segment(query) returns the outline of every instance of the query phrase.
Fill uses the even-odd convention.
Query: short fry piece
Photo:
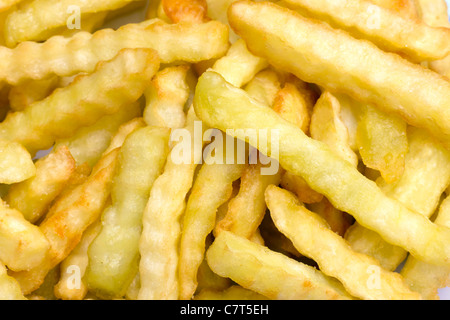
[[[56,149],[48,155],[40,159],[36,163],[36,175],[28,180],[12,185],[4,200],[12,207],[21,212],[28,221],[34,223],[45,214],[52,201],[56,198],[65,186],[67,182],[76,168],[76,164],[68,148],[63,146]]]
[[[5,266],[0,262],[0,300],[27,300],[22,293],[19,283],[12,277],[7,274],[7,270]]]
[[[47,98],[41,101],[34,103],[21,112],[11,113],[0,125],[0,137],[12,141],[21,142],[32,154],[39,150],[45,150],[52,146],[55,140],[66,138],[74,134],[79,127],[91,125],[104,115],[115,113],[123,106],[136,101],[142,94],[147,83],[159,68],[159,61],[156,53],[150,49],[124,49],[111,61],[99,63],[94,73],[77,77],[69,86],[57,90]]]
[[[7,184],[19,183],[32,177],[36,174],[36,168],[32,160],[30,153],[19,143],[0,139],[0,183]]]
[[[272,251],[265,247],[227,231],[220,233],[206,253],[208,263],[213,271],[221,276],[230,278],[244,288],[254,291],[270,299],[291,300],[303,299],[308,300],[344,300],[353,299],[345,291],[340,283],[314,268],[289,258],[282,254]]]
[[[115,174],[111,192],[112,204],[102,213],[102,230],[89,247],[88,253],[89,257],[89,264],[85,277],[89,289],[102,296],[113,297],[120,297],[124,295],[127,288],[137,273],[139,265],[139,240],[142,228],[142,217],[153,183],[162,172],[169,149],[169,130],[165,128],[145,127],[132,132],[126,139],[120,151],[118,169]]]

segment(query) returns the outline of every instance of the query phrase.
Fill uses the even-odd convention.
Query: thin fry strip
[[[12,275],[19,283],[24,294],[28,294],[40,287],[44,281],[47,274],[56,266],[69,255],[79,242],[85,229],[95,221],[100,215],[109,197],[113,175],[115,171],[119,150],[120,149],[116,149],[99,161],[86,181],[66,193],[55,202],[49,210],[44,221],[39,226],[39,228],[48,240],[50,244],[50,249],[46,257],[41,263],[30,270],[12,273]]]
[[[239,1],[232,4],[229,11],[229,18],[231,26],[246,42],[251,52],[266,59],[275,67],[294,74],[304,81],[317,84],[331,91],[345,93],[358,100],[372,104],[388,113],[398,114],[413,126],[425,128],[443,142],[450,146],[450,82],[438,74],[406,60],[397,55],[384,52],[368,41],[358,40],[341,30],[334,29],[323,23],[307,19],[293,11],[268,2],[255,3],[248,1]]]
[[[252,99],[244,91],[229,84],[217,73],[209,71],[201,76],[198,82],[194,104],[197,115],[209,126],[223,130],[234,129],[233,137],[249,142],[253,147],[258,148],[258,143],[245,136],[238,128],[249,128],[257,131],[265,129],[278,130],[279,143],[278,150],[272,150],[270,143],[267,149],[267,155],[271,156],[272,152],[278,151],[280,165],[286,170],[303,177],[312,188],[326,196],[336,208],[353,216],[360,224],[377,232],[390,243],[400,246],[422,260],[441,265],[450,265],[450,248],[447,244],[450,240],[450,229],[434,224],[421,214],[411,211],[400,203],[386,196],[375,183],[364,176],[352,165],[335,154],[323,143],[309,138],[297,127],[281,118],[276,112]]]
[[[143,300],[173,300],[179,298],[178,277],[177,273],[179,254],[179,242],[181,234],[180,219],[186,208],[186,197],[193,184],[195,171],[201,160],[203,145],[197,145],[197,135],[203,136],[203,128],[197,131],[196,124],[198,120],[192,107],[188,112],[185,130],[173,132],[171,138],[177,141],[168,156],[164,171],[155,181],[143,214],[143,227],[139,245],[139,249],[141,257],[139,268],[141,283],[138,299]],[[183,151],[183,146],[189,146],[186,151],[191,155],[184,161],[179,161]]]
[[[357,38],[368,39],[386,51],[399,53],[407,56],[412,60],[416,62],[441,59],[450,54],[450,30],[431,27],[419,20],[410,18],[396,13],[388,9],[374,5],[369,0],[354,0],[350,2],[343,0],[283,0],[284,4],[296,11],[312,18],[318,18],[329,23],[334,27],[343,29],[348,31]]]
[[[258,293],[270,299],[291,300],[345,300],[352,299],[339,282],[325,275],[320,271],[312,267],[289,258],[282,254],[272,251],[265,247],[227,231],[219,234],[206,253],[208,263],[213,271],[223,277],[228,277],[243,287]]]
[[[123,49],[115,58],[107,62],[100,62],[94,73],[77,77],[69,86],[57,90],[46,99],[32,104],[22,111],[9,114],[5,120],[0,124],[0,138],[20,142],[32,153],[50,148],[57,139],[62,139],[73,135],[79,127],[91,125],[102,116],[114,113],[127,103],[135,102],[142,94],[147,83],[159,68],[159,62],[156,53],[150,49]]]
[[[343,238],[332,231],[326,221],[305,208],[294,195],[287,191],[272,185],[267,188],[265,194],[267,204],[272,218],[277,228],[291,240],[299,252],[316,261],[321,271],[330,276],[338,278],[349,293],[356,297],[367,300],[416,300],[421,298],[419,294],[411,291],[398,273],[391,272],[382,268],[376,259],[353,251]],[[372,270],[376,270],[376,284],[370,279],[374,277]]]
[[[51,75],[70,76],[83,72],[89,73],[93,71],[99,61],[110,60],[121,50],[125,48],[148,48],[156,50],[162,63],[168,63],[180,61],[191,62],[197,62],[214,58],[218,58],[225,54],[228,49],[228,30],[226,26],[216,21],[199,24],[186,23],[166,24],[158,19],[154,19],[137,24],[128,24],[116,30],[110,29],[101,29],[93,34],[86,32],[79,32],[71,37],[54,36],[42,43],[32,42],[23,42],[13,49],[0,46],[0,81],[15,85],[31,79],[37,80],[46,78]]]

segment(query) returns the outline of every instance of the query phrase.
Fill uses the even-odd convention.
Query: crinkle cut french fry
[[[44,260],[49,249],[49,242],[41,230],[36,226],[25,220],[22,214],[18,211],[9,207],[0,200],[0,246],[3,250],[0,250],[0,260],[7,265],[9,269],[17,271],[30,269],[39,265]]]
[[[112,181],[118,159],[119,149],[116,149],[98,161],[91,174],[84,183],[76,186],[60,197],[54,203],[47,214],[45,219],[39,226],[39,230],[43,233],[50,243],[50,249],[47,255],[38,266],[26,271],[15,272],[11,275],[19,281],[23,294],[28,294],[38,288],[43,282],[48,272],[58,265],[61,261],[65,259],[76,246],[79,242],[85,229],[95,221],[100,215],[109,198]]]
[[[421,293],[424,299],[429,300],[439,300],[438,289],[442,288],[449,284],[450,268],[447,266],[437,266],[420,261],[409,255],[400,273],[405,278],[405,282],[411,287],[411,289]],[[434,222],[443,225],[450,227],[450,197],[448,196],[442,203],[439,209],[438,214]]]
[[[203,141],[199,146],[195,138],[197,134],[203,135],[202,130],[196,132],[195,124],[198,119],[192,106],[188,112],[185,128],[189,134],[178,137],[173,136],[176,142],[168,156],[164,171],[155,181],[143,214],[143,227],[139,245],[139,249],[141,257],[139,268],[141,279],[141,288],[138,296],[139,300],[171,300],[179,298],[178,274],[179,244],[181,233],[180,219],[186,207],[186,197],[193,184],[195,171],[201,160],[202,154],[195,151],[195,149],[203,150]],[[187,146],[191,156],[187,161],[178,162],[178,157],[182,157],[179,147]],[[204,131],[206,126],[201,126]]]
[[[118,130],[121,125],[141,115],[141,107],[139,101],[128,103],[120,107],[118,111],[112,114],[106,115],[102,117],[96,122],[93,125],[79,128],[74,134],[69,137],[64,139],[60,139],[56,141],[54,147],[63,146],[67,146],[78,165],[86,163],[92,168],[101,157],[105,150],[110,147],[111,140]]]
[[[26,300],[26,297],[22,294],[20,286],[18,282],[12,277],[7,274],[7,270],[5,266],[0,261],[0,300]]]
[[[270,250],[266,247],[255,243],[247,239],[237,236],[227,230],[218,235],[206,253],[208,264],[214,272],[224,277],[228,277],[244,288],[254,291],[270,299],[291,300],[347,300],[352,298],[337,280],[327,276],[315,268],[289,258],[282,254]]]
[[[67,147],[63,146],[53,150],[50,154],[36,161],[36,175],[28,180],[12,185],[8,193],[4,199],[11,207],[16,209],[24,215],[25,219],[33,223],[40,219],[45,213],[51,203],[59,194],[65,186],[67,182],[76,168],[76,163]]]
[[[278,74],[273,70],[269,68],[266,68],[255,75],[250,82],[249,82],[244,86],[244,90],[251,96],[262,103],[269,106],[273,106],[278,95],[280,91],[281,83]]]
[[[212,164],[204,163],[200,169],[192,188],[183,217],[182,228],[180,243],[180,254],[178,266],[179,288],[179,297],[183,300],[190,300],[194,295],[197,285],[197,275],[198,269],[204,258],[205,246],[205,241],[207,237],[213,230],[215,225],[217,208],[228,200],[232,194],[233,186],[233,182],[239,179],[246,165],[234,163],[230,164],[224,163],[214,163]]]
[[[248,96],[246,92],[229,84],[218,74],[212,71],[207,71],[199,78],[194,103],[195,110],[200,119],[210,126],[221,130],[234,129],[233,137],[247,141],[254,147],[258,149],[258,144],[236,128],[246,128],[255,130],[268,129],[277,129],[279,140],[278,147],[279,163],[286,170],[303,177],[312,188],[321,193],[338,209],[351,215],[361,224],[377,232],[390,243],[400,246],[418,258],[438,265],[450,265],[450,248],[447,244],[450,240],[450,229],[434,224],[427,218],[418,213],[411,211],[399,202],[386,196],[375,183],[362,175],[355,167],[332,152],[330,148],[323,143],[307,137],[299,128],[281,118],[275,111],[262,105]],[[269,143],[267,150],[269,156],[275,151]]]
[[[383,192],[389,197],[397,200],[410,209],[428,218],[432,216],[438,206],[442,194],[446,188],[450,183],[450,152],[445,148],[425,131],[414,127],[409,127],[408,131],[409,151],[405,160],[405,169],[403,174],[397,182],[390,184],[385,183],[381,178],[377,182]],[[406,257],[407,253],[404,249],[386,242],[378,233],[367,229],[357,223],[348,229],[345,237],[355,251],[370,255],[376,258],[386,270],[395,270]]]
[[[201,23],[209,20],[207,16],[207,4],[206,0],[161,0],[162,6],[167,16],[173,23],[177,23],[181,21],[197,23]]]
[[[450,30],[431,27],[419,20],[406,17],[385,8],[374,5],[368,0],[354,0],[350,2],[343,0],[284,0],[283,2],[288,7],[306,16],[324,21],[336,28],[344,29],[357,38],[369,40],[386,51],[398,53],[407,57],[415,62],[441,59],[450,54]]]
[[[113,150],[122,146],[128,135],[137,130],[146,126],[145,122],[142,117],[137,117],[123,124],[119,127],[117,131],[111,139],[111,141],[109,147],[103,152],[102,156],[104,156]]]
[[[121,149],[118,169],[115,175],[111,193],[112,202],[102,215],[102,230],[92,243],[88,249],[89,263],[85,277],[89,289],[102,296],[117,297],[122,297],[139,269],[139,241],[142,230],[142,216],[154,182],[162,172],[169,150],[169,128],[145,127],[136,130],[127,137]]]
[[[32,177],[36,174],[36,167],[29,152],[20,143],[12,141],[4,140],[0,140],[0,183],[7,184],[19,183]]]
[[[99,63],[94,73],[77,77],[69,86],[57,90],[46,99],[34,103],[21,112],[10,113],[0,125],[0,137],[21,143],[33,154],[38,150],[45,150],[52,146],[55,140],[66,138],[74,134],[79,127],[91,125],[104,115],[115,113],[123,106],[136,101],[142,94],[147,84],[159,68],[159,62],[157,54],[152,49],[123,49],[116,57],[109,61]]]
[[[5,33],[8,46],[13,47],[18,43],[30,40],[33,41],[40,41],[45,40],[45,31],[57,28],[63,26],[68,26],[70,19],[76,12],[74,8],[78,9],[81,15],[100,13],[107,11],[118,9],[126,5],[131,1],[137,0],[115,0],[103,1],[61,0],[56,3],[51,0],[35,0],[30,2],[26,2],[10,14],[7,19],[5,25]],[[44,37],[41,36],[44,32]]]
[[[151,84],[147,88],[145,92],[146,104],[143,115],[144,119],[149,126],[157,126],[169,128],[182,128],[186,120],[186,116],[184,109],[186,103],[190,95],[190,89],[187,81],[187,76],[190,66],[188,65],[181,65],[179,66],[167,67],[157,73],[152,80]]]
[[[333,29],[326,24],[307,19],[293,11],[268,2],[239,1],[232,4],[228,13],[230,23],[233,28],[246,42],[249,50],[253,53],[266,59],[276,68],[292,73],[304,81],[317,84],[331,91],[345,93],[358,100],[373,104],[388,113],[400,114],[410,125],[425,128],[444,143],[450,146],[450,108],[450,82],[438,74],[406,60],[397,55],[382,51],[370,42],[356,39],[341,30]]]
[[[70,76],[83,72],[89,73],[94,70],[98,62],[112,59],[121,50],[125,48],[148,48],[156,50],[162,63],[167,63],[183,61],[192,63],[224,56],[228,49],[228,30],[226,26],[216,21],[199,24],[186,23],[166,24],[158,19],[154,19],[136,24],[127,24],[115,30],[111,29],[101,29],[93,34],[86,32],[78,32],[74,36],[67,38],[60,36],[55,36],[42,43],[32,42],[23,42],[13,49],[0,46],[0,81],[15,85],[31,79],[37,80],[46,78],[52,75],[65,76]]]
[[[294,195],[287,191],[272,185],[267,188],[265,194],[267,204],[272,218],[277,228],[291,240],[300,253],[316,261],[322,272],[341,281],[347,291],[355,297],[367,300],[402,300],[421,299],[420,295],[410,290],[399,274],[383,269],[374,258],[353,251],[343,238],[332,231],[326,221],[305,208]],[[377,282],[373,282],[374,272],[376,272]]]
[[[327,221],[332,231],[343,237],[348,229],[354,222],[350,215],[337,209],[324,197],[318,202],[307,205],[308,208],[313,212],[317,214]]]

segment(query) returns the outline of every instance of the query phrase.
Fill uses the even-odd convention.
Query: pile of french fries
[[[450,286],[450,24],[445,0],[291,0],[269,1],[235,0],[0,0],[0,299],[249,300],[301,299],[334,300],[439,300],[438,289]],[[113,28],[106,26],[131,13],[145,11],[145,19]]]

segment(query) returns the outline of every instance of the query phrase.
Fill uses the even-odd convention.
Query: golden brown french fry
[[[203,136],[204,125],[198,132],[195,125],[198,119],[191,107],[187,116],[185,131],[174,131],[171,140],[177,141],[168,156],[164,171],[155,181],[143,214],[143,227],[139,245],[140,259],[139,269],[141,280],[141,286],[138,298],[142,300],[171,300],[178,299],[179,295],[177,270],[178,266],[179,253],[178,249],[181,232],[180,218],[186,208],[186,197],[192,186],[196,169],[202,158],[201,150],[203,146],[194,138],[198,135]],[[184,161],[179,161],[181,156],[178,146],[188,145],[190,157]]]
[[[158,19],[154,19],[136,24],[127,24],[115,30],[111,29],[101,29],[93,34],[86,32],[79,32],[68,38],[60,36],[55,36],[42,43],[32,42],[23,42],[13,49],[0,46],[0,81],[15,85],[31,79],[38,80],[52,75],[56,75],[61,77],[72,76],[81,72],[91,73],[99,62],[112,59],[124,48],[148,48],[156,50],[162,63],[169,63],[183,61],[191,63],[222,57],[228,51],[228,30],[226,26],[216,21],[198,24],[188,23],[167,24]]]
[[[29,152],[20,143],[12,141],[4,140],[0,139],[0,183],[7,184],[19,183],[33,177],[36,173],[36,167]]]
[[[170,131],[166,128],[146,126],[135,131],[126,138],[120,152],[117,172],[115,173],[111,193],[112,203],[104,211],[102,215],[102,230],[92,243],[88,249],[89,263],[85,277],[89,289],[100,296],[109,297],[121,297],[125,294],[128,287],[135,277],[139,267],[139,240],[142,232],[142,216],[154,182],[160,175],[163,170],[169,150],[169,137]],[[105,261],[116,261],[116,263],[105,263]]]
[[[374,5],[370,0],[356,0],[349,2],[345,0],[282,0],[286,6],[308,17],[322,20],[337,28],[344,29],[357,38],[369,40],[384,50],[390,52],[395,52],[407,57],[415,62],[420,62],[426,60],[437,60],[446,57],[450,52],[450,31],[442,28],[434,28],[417,19],[412,19],[380,6]]]
[[[0,223],[0,246],[3,250],[0,250],[0,261],[6,264],[8,268],[15,271],[26,270],[36,267],[44,260],[49,249],[49,243],[42,231],[36,226],[27,221],[20,212],[7,206],[7,204],[0,200],[0,218],[2,223]]]
[[[186,103],[190,95],[190,89],[187,80],[187,74],[190,68],[190,65],[182,65],[178,66],[170,67],[165,68],[157,73],[152,80],[150,85],[145,90],[146,106],[143,115],[145,122],[150,126],[158,126],[168,128],[182,128],[186,120],[186,115],[184,111]]]
[[[424,128],[450,146],[450,111],[447,107],[450,103],[450,82],[436,73],[403,59],[397,55],[384,52],[369,42],[353,38],[348,33],[332,28],[325,24],[307,19],[293,11],[268,2],[255,3],[248,1],[240,1],[232,4],[229,11],[229,20],[232,27],[246,42],[249,49],[252,53],[267,59],[272,65],[280,69],[294,74],[304,81],[317,84],[333,92],[337,91],[348,94],[357,100],[372,103],[385,112],[399,114],[411,125]],[[372,57],[368,63],[368,56]]]
[[[22,293],[18,282],[12,277],[7,274],[7,270],[3,263],[0,263],[0,300],[26,300],[26,297]]]
[[[0,12],[3,12],[18,4],[24,0],[1,0],[0,3]]]
[[[209,20],[207,16],[207,4],[206,0],[162,0],[161,3],[164,10],[167,16],[173,23],[177,23],[181,21],[196,23],[201,23]]]
[[[29,105],[37,101],[43,100],[45,98],[55,89],[56,89],[59,83],[59,79],[56,75],[47,79],[39,80],[35,81],[31,80],[19,85],[12,87],[9,93],[9,97],[10,105],[11,109],[15,111],[20,111],[24,109]]]
[[[15,272],[11,275],[19,281],[23,294],[28,294],[38,288],[43,282],[48,272],[58,265],[61,261],[65,259],[76,246],[79,242],[85,229],[98,219],[110,195],[110,189],[120,149],[116,149],[100,160],[94,168],[91,174],[85,182],[75,187],[57,200],[49,210],[44,221],[39,226],[39,230],[43,233],[50,243],[50,250],[40,264],[26,271]]]
[[[194,106],[197,114],[208,126],[223,130],[229,130],[233,137],[246,141],[255,148],[263,147],[236,128],[248,128],[256,131],[277,129],[279,140],[278,146],[268,145],[266,150],[268,157],[277,152],[280,165],[286,170],[303,177],[312,188],[326,196],[336,208],[351,215],[361,224],[377,232],[390,243],[401,246],[419,259],[439,265],[450,265],[450,248],[446,245],[450,240],[450,229],[434,224],[426,217],[407,208],[399,202],[386,196],[375,183],[362,175],[355,167],[332,152],[330,148],[323,143],[307,137],[299,128],[283,119],[273,110],[250,98],[244,91],[229,84],[218,74],[212,71],[207,71],[199,78],[194,99]],[[429,241],[433,241],[433,246],[429,246]],[[278,147],[274,151],[271,147]]]
[[[10,113],[0,125],[0,138],[21,143],[33,154],[38,150],[44,150],[52,146],[55,140],[72,136],[80,127],[91,125],[103,116],[117,112],[122,106],[136,101],[142,94],[146,85],[159,68],[159,63],[157,53],[150,49],[124,49],[116,57],[109,61],[99,63],[94,73],[77,77],[74,82],[67,87],[57,90],[46,99],[34,103],[21,112]]]
[[[410,290],[398,273],[391,272],[382,268],[376,259],[352,250],[343,238],[332,231],[326,221],[305,208],[294,195],[287,191],[272,185],[267,188],[265,193],[267,205],[273,220],[278,229],[289,238],[300,252],[316,261],[321,271],[330,276],[339,279],[348,292],[358,298],[370,300],[414,300],[421,299],[420,295]]]
[[[388,183],[393,183],[399,180],[403,174],[405,165],[405,156],[408,152],[407,125],[403,119],[396,115],[386,113],[370,105],[360,105],[359,118],[356,135],[356,143],[363,163],[370,168],[379,171],[384,180]]]
[[[39,220],[45,214],[51,203],[60,193],[72,175],[76,168],[76,163],[67,147],[62,146],[55,149],[48,155],[36,161],[36,175],[28,180],[12,185],[8,193],[4,199],[11,207],[16,209],[22,213],[25,219],[33,223]]]
[[[320,271],[312,267],[289,258],[282,254],[272,251],[265,247],[227,231],[220,233],[206,253],[208,264],[214,272],[224,277],[228,277],[241,286],[274,300],[278,299],[283,300],[347,300],[352,298],[338,281],[325,275]]]

